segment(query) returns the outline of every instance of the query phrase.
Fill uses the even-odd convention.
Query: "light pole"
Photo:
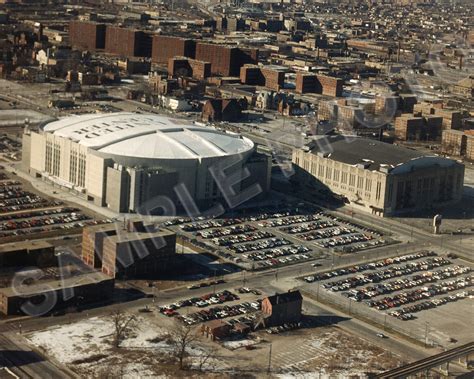
[[[427,348],[428,338],[429,324],[430,323],[426,322],[425,333],[425,348]]]
[[[267,371],[268,375],[271,371],[271,367],[272,353],[272,345],[270,342],[269,351],[268,364]]]

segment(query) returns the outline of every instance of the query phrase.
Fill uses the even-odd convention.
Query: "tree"
[[[114,338],[113,343],[114,347],[120,347],[121,341],[125,339],[128,333],[132,331],[136,328],[136,318],[134,315],[130,315],[117,308],[111,313],[111,317],[114,327]]]
[[[208,363],[211,358],[215,357],[217,353],[217,349],[213,347],[205,350],[198,356],[198,367],[199,371],[204,371],[204,366]]]
[[[174,357],[178,360],[180,369],[184,369],[184,360],[188,351],[185,351],[189,348],[198,337],[197,333],[191,326],[182,324],[176,323],[170,332],[171,343],[173,350]]]

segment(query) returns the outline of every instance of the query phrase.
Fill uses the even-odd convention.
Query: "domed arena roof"
[[[74,116],[62,119],[46,124],[42,130],[46,133],[52,133],[56,136],[66,138],[99,152],[112,155],[153,159],[196,159],[214,157],[222,157],[247,152],[254,147],[253,141],[237,134],[222,132],[210,127],[204,127],[191,124],[185,120],[175,119],[164,116],[152,114],[120,113],[112,113],[110,114],[101,114]]]

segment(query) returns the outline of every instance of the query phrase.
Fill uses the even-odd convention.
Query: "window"
[[[350,186],[354,187],[355,185],[355,176],[354,174],[350,174],[349,179],[349,186]]]
[[[332,168],[328,167],[326,169],[326,179],[330,180],[332,177]]]
[[[376,199],[377,201],[380,200],[381,190],[381,183],[382,182],[378,181],[376,187]]]
[[[347,179],[348,175],[347,172],[342,172],[341,177],[341,181],[343,184],[347,184]]]
[[[358,175],[357,182],[357,187],[358,189],[362,189],[363,187],[364,178],[359,176]]]
[[[319,164],[318,171],[318,175],[321,179],[324,175],[324,166],[321,164]]]
[[[371,191],[372,184],[372,180],[370,179],[366,179],[365,186],[365,190],[369,192]]]

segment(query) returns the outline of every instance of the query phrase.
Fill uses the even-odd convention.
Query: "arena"
[[[237,134],[219,131],[213,128],[194,125],[186,121],[153,114],[113,113],[69,117],[48,123],[37,130],[26,130],[23,139],[23,160],[30,174],[71,190],[97,205],[103,206],[119,213],[148,213],[150,201],[157,198],[168,200],[178,209],[191,199],[198,205],[214,203],[222,199],[225,189],[216,177],[223,178],[240,170],[240,182],[230,186],[234,195],[250,186],[258,186],[259,193],[268,191],[270,183],[271,157],[257,152],[257,146],[249,139]]]

